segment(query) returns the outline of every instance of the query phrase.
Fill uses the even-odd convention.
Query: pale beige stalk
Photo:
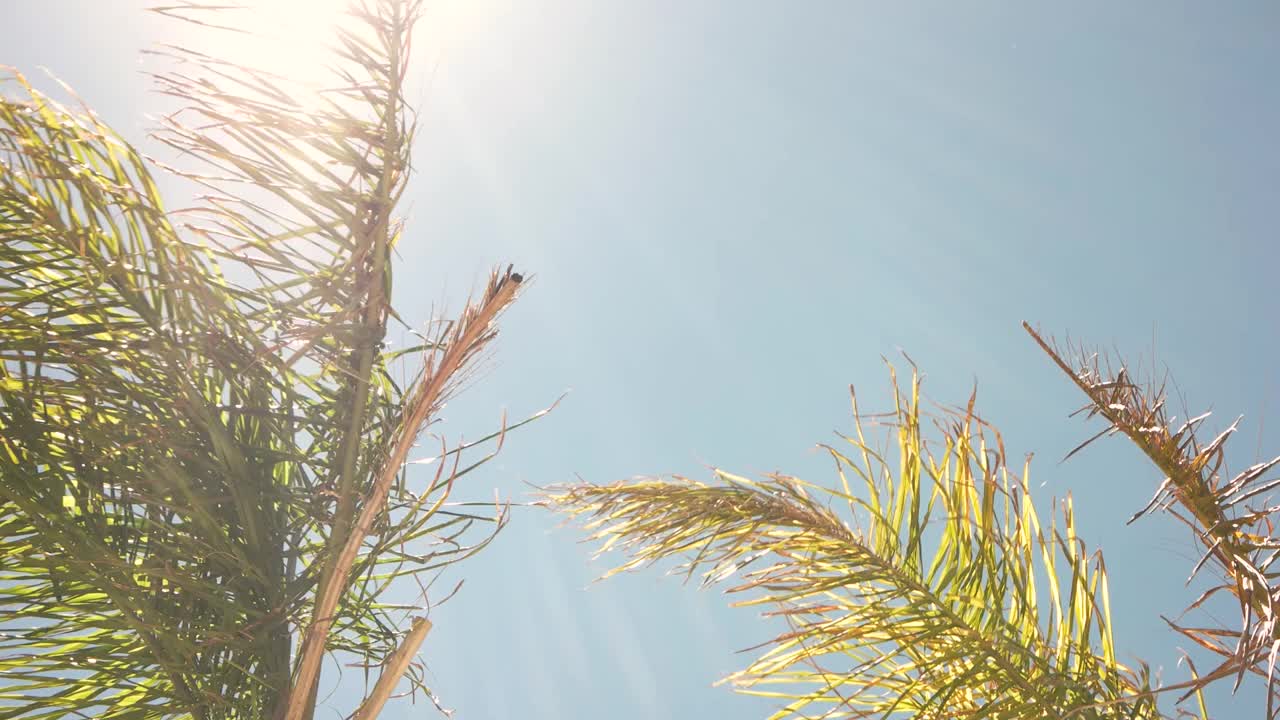
[[[304,636],[294,682],[285,705],[283,720],[302,720],[308,704],[310,689],[318,677],[325,646],[334,618],[334,612],[347,585],[348,575],[358,555],[361,544],[384,506],[392,484],[404,465],[420,431],[449,388],[450,382],[469,359],[473,358],[495,334],[492,324],[501,310],[514,299],[521,277],[509,269],[504,273],[492,273],[484,298],[479,305],[469,304],[461,317],[448,333],[448,341],[437,362],[429,355],[426,369],[408,399],[406,412],[391,455],[383,465],[355,523],[341,550],[333,556],[326,575],[327,581],[318,594],[311,622]]]
[[[409,633],[392,657],[388,659],[372,693],[368,696],[354,716],[354,720],[371,720],[378,716],[411,662],[432,626],[430,621],[422,617],[415,617]]]

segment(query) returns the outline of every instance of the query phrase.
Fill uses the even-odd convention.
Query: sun
[[[334,60],[332,49],[335,39],[335,28],[343,25],[349,0],[248,0],[230,8],[197,15],[190,12],[187,16],[234,30],[220,30],[198,25],[188,25],[183,33],[197,50],[300,83],[311,84],[324,80]]]
[[[338,29],[363,27],[363,23],[352,19],[349,11],[353,6],[372,5],[386,0],[240,0],[236,2],[213,2],[209,0],[197,0],[171,14],[192,18],[197,23],[175,23],[178,36],[166,40],[216,57],[228,59],[239,65],[267,72],[304,85],[329,85],[335,80],[331,70],[337,60],[334,49],[338,42]],[[496,12],[491,0],[428,0],[422,4],[422,15],[415,30],[415,49],[420,56],[430,48],[444,47],[473,36],[485,19]]]

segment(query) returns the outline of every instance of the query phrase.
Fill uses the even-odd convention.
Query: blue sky
[[[1156,472],[1118,439],[1057,463],[1091,429],[1066,417],[1082,400],[1018,327],[1022,319],[1148,360],[1153,344],[1194,411],[1213,407],[1218,429],[1242,412],[1247,418],[1230,456],[1235,469],[1277,452],[1276,226],[1280,207],[1280,92],[1273,75],[1280,62],[1280,13],[1272,3],[949,3],[479,2],[436,16],[413,68],[422,117],[395,296],[402,313],[423,323],[433,302],[464,295],[493,263],[511,261],[538,279],[506,318],[495,364],[446,414],[444,432],[476,438],[495,425],[503,409],[523,417],[572,390],[557,412],[510,438],[500,461],[467,482],[467,497],[525,499],[528,485],[676,472],[705,478],[707,464],[747,473],[781,470],[817,481],[832,480],[829,465],[811,448],[849,425],[847,384],[878,409],[889,401],[883,357],[905,349],[927,374],[926,390],[936,401],[961,402],[977,379],[980,410],[1003,431],[1012,456],[1035,452],[1031,478],[1046,512],[1050,498],[1073,492],[1081,536],[1107,553],[1119,645],[1178,682],[1177,641],[1156,615],[1175,617],[1196,594],[1182,585],[1197,554],[1186,532],[1163,516],[1123,525],[1160,483]],[[449,576],[467,581],[459,597],[432,613],[436,627],[423,648],[439,693],[460,719],[765,717],[773,705],[710,685],[748,660],[734,651],[759,643],[776,629],[720,597],[650,571],[587,587],[605,567],[557,517],[521,507],[494,546]],[[142,0],[60,0],[6,6],[0,60],[30,74],[48,66],[123,134],[142,143],[157,103],[139,72],[138,50],[173,37],[173,26],[141,14]],[[1235,717],[1261,705],[1216,694],[1216,714]],[[385,717],[428,717],[434,710],[401,702]],[[347,679],[329,703],[348,710],[358,687]]]

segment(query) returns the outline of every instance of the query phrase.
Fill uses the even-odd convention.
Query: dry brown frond
[[[1192,570],[1192,578],[1207,565],[1215,566],[1224,580],[1196,599],[1188,609],[1194,609],[1223,589],[1236,597],[1241,612],[1239,629],[1187,627],[1167,620],[1170,626],[1197,644],[1223,657],[1221,666],[1200,677],[1200,686],[1234,673],[1238,680],[1249,671],[1266,679],[1269,688],[1268,717],[1276,717],[1280,686],[1275,677],[1276,649],[1280,647],[1280,624],[1277,619],[1280,581],[1275,580],[1280,547],[1273,520],[1280,507],[1270,496],[1280,485],[1280,479],[1263,477],[1280,463],[1280,457],[1254,464],[1230,478],[1226,473],[1225,443],[1238,427],[1239,418],[1205,443],[1197,432],[1211,413],[1195,416],[1174,427],[1174,419],[1167,414],[1166,382],[1136,380],[1122,363],[1115,363],[1106,355],[1075,348],[1074,366],[1064,356],[1069,353],[1046,339],[1026,322],[1022,325],[1040,347],[1089,399],[1086,418],[1101,417],[1108,423],[1103,429],[1070,452],[1069,457],[1104,435],[1123,434],[1165,475],[1152,500],[1131,518],[1130,522],[1159,507],[1189,526],[1205,553]]]

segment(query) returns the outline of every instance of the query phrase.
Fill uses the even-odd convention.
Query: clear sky
[[[1107,553],[1119,645],[1179,682],[1177,640],[1157,615],[1175,617],[1197,592],[1182,585],[1197,555],[1186,531],[1164,517],[1124,525],[1162,479],[1121,440],[1104,441],[1063,465],[1057,460],[1094,430],[1065,416],[1083,400],[1018,327],[1023,319],[1149,360],[1153,343],[1194,411],[1215,409],[1215,431],[1243,412],[1247,418],[1229,456],[1235,469],[1280,451],[1276,277],[1280,176],[1280,11],[1274,3],[668,2],[489,0],[431,14],[414,69],[423,120],[395,289],[398,308],[421,323],[433,302],[461,297],[492,263],[510,261],[538,279],[507,317],[493,369],[448,408],[443,431],[474,438],[495,426],[503,408],[523,417],[573,389],[557,412],[510,438],[501,460],[468,480],[459,497],[525,499],[527,485],[675,472],[706,478],[708,464],[746,473],[780,470],[818,481],[832,480],[829,465],[811,447],[849,426],[846,385],[853,383],[876,409],[887,408],[887,376],[880,358],[905,349],[927,373],[926,390],[938,401],[962,402],[976,377],[982,414],[1001,428],[1012,457],[1035,451],[1031,477],[1045,512],[1051,497],[1073,492],[1081,536]],[[710,686],[749,658],[735,653],[777,630],[748,610],[729,610],[723,597],[651,571],[587,587],[605,567],[558,518],[521,507],[492,548],[449,575],[467,581],[459,597],[437,610],[424,650],[439,693],[460,719],[765,717],[773,704]],[[42,65],[70,84],[116,128],[142,144],[157,104],[139,71],[138,50],[173,37],[174,25],[142,15],[143,0],[8,1],[0,12],[0,60],[35,75]],[[1261,705],[1215,694],[1217,717],[1243,717]],[[329,704],[348,711],[359,688],[351,672]],[[430,717],[435,710],[400,702],[386,718]],[[293,34],[314,33],[318,9]]]

